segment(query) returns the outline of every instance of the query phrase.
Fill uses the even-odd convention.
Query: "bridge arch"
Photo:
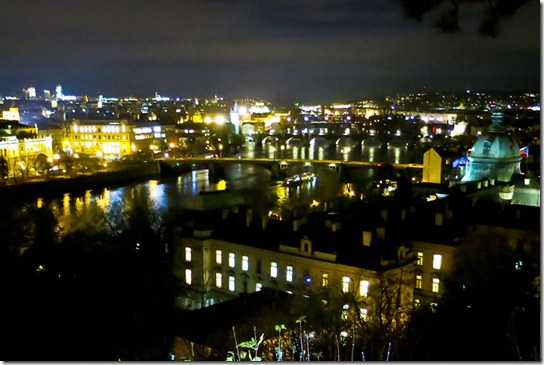
[[[355,141],[352,137],[344,136],[345,137],[341,137],[336,140],[336,146],[340,148],[347,147],[351,148],[355,147]]]
[[[323,136],[317,136],[313,138],[309,142],[311,146],[327,146],[327,148],[330,144],[330,140]]]
[[[272,136],[269,135],[269,136],[264,137],[261,142],[263,146],[264,145],[267,143],[276,143],[278,141],[278,137]]]
[[[303,143],[302,138],[298,137],[291,137],[286,140],[286,145],[297,144],[299,144]]]
[[[388,146],[395,147],[404,147],[408,146],[408,142],[407,139],[400,136],[395,136],[388,142]]]
[[[377,147],[381,146],[382,143],[380,139],[374,136],[369,136],[361,142],[361,146],[370,147]]]

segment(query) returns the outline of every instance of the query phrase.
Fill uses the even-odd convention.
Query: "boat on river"
[[[305,172],[303,173],[294,175],[285,179],[283,182],[283,186],[289,187],[298,186],[305,182],[309,182],[313,181],[317,179],[317,177],[315,173],[309,172]]]

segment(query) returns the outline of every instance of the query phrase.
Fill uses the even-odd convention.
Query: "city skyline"
[[[179,2],[164,0],[153,3],[121,0],[114,3],[96,1],[65,5],[53,1],[4,4],[1,19],[6,31],[0,35],[3,56],[0,62],[0,94],[20,94],[22,87],[34,86],[38,95],[60,83],[67,92],[74,95],[149,96],[156,92],[166,96],[190,97],[216,94],[230,99],[256,97],[278,102],[331,103],[393,93],[414,92],[444,92],[469,89],[490,90],[540,90],[540,6],[531,1],[501,24],[502,32],[496,39],[483,38],[477,31],[482,9],[462,7],[460,13],[461,33],[453,36],[441,34],[431,27],[432,13],[420,25],[403,17],[401,2],[311,1],[288,2],[284,1],[231,1]]]

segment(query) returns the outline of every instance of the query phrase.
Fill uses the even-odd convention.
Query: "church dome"
[[[520,157],[519,146],[515,139],[512,136],[500,131],[489,131],[491,132],[479,138],[475,143],[470,154],[471,157],[501,159],[518,158]]]
[[[509,182],[513,174],[520,172],[520,163],[521,159],[519,145],[513,136],[509,134],[502,126],[502,113],[493,112],[492,116],[493,126],[489,129],[488,133],[478,138],[467,157],[468,161],[466,172],[461,181],[476,181],[491,178],[497,179],[498,181]]]

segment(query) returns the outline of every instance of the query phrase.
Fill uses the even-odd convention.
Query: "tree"
[[[146,208],[137,208],[124,212],[120,219],[101,229],[94,227],[90,229],[84,226],[60,237],[57,230],[58,223],[50,209],[45,204],[42,208],[29,207],[17,216],[6,215],[0,227],[9,227],[3,241],[3,283],[10,283],[4,287],[3,295],[6,311],[3,319],[4,329],[10,332],[3,356],[12,359],[62,361],[87,360],[91,361],[140,360],[165,361],[172,347],[174,315],[174,280],[171,275],[168,257],[165,253],[161,225],[156,225]],[[17,246],[29,248],[21,254]]]
[[[479,229],[468,235],[466,243],[458,249],[453,269],[444,279],[444,294],[433,307],[423,306],[413,314],[408,327],[407,341],[403,347],[403,359],[409,361],[540,361],[540,258],[539,249],[540,241],[537,232],[532,239],[530,233],[520,231],[510,236],[505,230]]]
[[[8,163],[4,156],[0,156],[0,179],[4,181],[5,180],[8,178],[9,174],[9,170]]]
[[[500,35],[501,30],[500,25],[503,20],[514,15],[516,11],[530,0],[452,0],[448,1],[442,0],[402,0],[405,17],[421,22],[426,14],[436,10],[440,13],[437,18],[433,19],[432,23],[440,32],[447,33],[456,33],[461,30],[459,23],[460,5],[478,5],[482,7],[483,14],[478,30],[481,35],[487,37],[495,38]]]
[[[35,160],[34,167],[36,172],[43,175],[43,174],[47,174],[50,168],[51,167],[47,157],[45,154],[38,154],[38,155]]]

